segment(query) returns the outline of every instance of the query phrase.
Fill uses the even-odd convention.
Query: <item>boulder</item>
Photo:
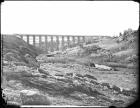
[[[113,84],[112,89],[118,92],[122,91],[121,90],[120,88],[115,85],[114,86]]]
[[[95,64],[95,68],[99,69],[108,70],[112,70],[112,68],[104,65]]]
[[[91,80],[90,83],[97,85],[99,85],[99,83],[98,82],[94,80],[95,81]]]
[[[58,76],[63,77],[65,75],[61,73],[56,73],[55,76]]]
[[[107,88],[111,88],[110,87],[109,83],[101,83],[102,86],[106,86]]]
[[[83,78],[84,76],[80,74],[76,74],[77,77],[79,77]]]
[[[67,76],[73,77],[73,73],[66,73],[66,77]]]
[[[88,74],[86,74],[83,76],[91,79],[96,80],[98,79],[93,76]]]
[[[135,89],[133,88],[134,89],[126,90],[128,89],[123,89],[121,93],[127,96],[132,96],[136,97],[137,95],[137,93]]]
[[[19,92],[21,93],[20,94],[23,106],[24,105],[50,105],[51,103],[49,99],[48,100],[47,96],[44,95],[39,93],[38,91],[30,90],[23,90]]]
[[[49,72],[44,70],[40,68],[38,68],[39,73],[41,73],[47,75],[47,76],[50,75]]]

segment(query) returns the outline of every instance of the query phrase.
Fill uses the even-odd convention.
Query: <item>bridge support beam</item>
[[[60,37],[56,36],[56,49],[59,50],[59,38]]]
[[[27,35],[27,42],[29,45],[29,35]]]
[[[33,46],[35,46],[35,35],[33,35]]]
[[[74,45],[75,43],[75,37],[73,35],[72,39]]]
[[[51,46],[50,44],[51,48],[51,52],[53,52],[53,36],[51,36]]]
[[[48,40],[46,35],[45,38],[45,52],[48,53]]]
[[[68,35],[67,40],[67,46],[69,49],[70,43],[70,37]]]
[[[76,37],[78,38],[78,45],[80,42],[80,36]]]
[[[39,48],[41,48],[41,44],[42,40],[41,41],[41,36],[39,36]]]
[[[62,50],[64,50],[64,36],[62,36]]]
[[[85,41],[85,36],[82,36],[83,39],[82,40],[83,44]]]

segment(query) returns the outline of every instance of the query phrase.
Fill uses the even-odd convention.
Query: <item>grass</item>
[[[113,67],[126,68],[133,69],[137,68],[137,64],[136,66],[131,64],[125,64],[121,63],[109,62],[104,62],[106,63],[101,63],[107,66]]]
[[[64,64],[72,62],[76,61],[75,60],[74,58],[64,57],[48,57],[47,59],[42,62],[47,63],[60,63]]]

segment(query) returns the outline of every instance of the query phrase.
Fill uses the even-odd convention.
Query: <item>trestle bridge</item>
[[[33,44],[31,45],[38,47],[42,49],[46,52],[51,52],[61,50],[65,50],[66,48],[75,47],[73,46],[78,45],[85,42],[86,40],[86,36],[79,36],[63,35],[36,35],[32,34],[34,35],[30,34],[16,34],[16,36],[21,38],[29,44]]]

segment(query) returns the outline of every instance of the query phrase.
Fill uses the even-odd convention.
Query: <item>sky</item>
[[[137,30],[139,25],[139,5],[137,2],[129,1],[6,1],[2,3],[1,8],[1,30],[2,34],[38,34],[59,35],[81,35],[90,36],[95,35],[114,36],[119,35],[119,33],[130,28],[134,29],[132,30]]]

